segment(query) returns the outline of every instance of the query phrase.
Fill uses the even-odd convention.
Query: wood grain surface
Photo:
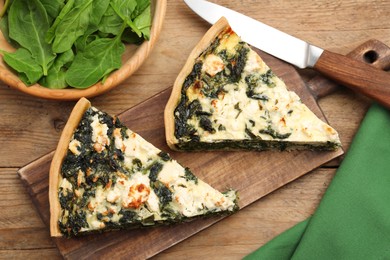
[[[184,166],[189,168],[200,178],[221,191],[231,188],[238,191],[240,208],[242,209],[271,192],[292,181],[342,154],[343,150],[318,152],[312,151],[303,151],[283,152],[275,151],[253,152],[175,152],[170,150],[167,145],[164,132],[164,110],[171,92],[170,87],[149,99],[120,114],[119,119],[127,126],[157,147],[170,153],[172,157]],[[60,238],[54,239],[62,255],[69,259],[102,259],[110,256],[115,258],[140,259],[148,258],[195,234],[220,220],[220,217],[165,227],[106,233],[72,239]],[[45,223],[48,224],[49,211],[47,187],[49,183],[47,179],[50,162],[52,158],[51,154],[22,168],[18,171]],[[261,52],[260,55],[273,71],[283,79],[289,88],[299,94],[302,101],[318,116],[325,120],[315,100],[294,68],[287,64]],[[151,241],[160,241],[157,243],[148,243]]]
[[[56,146],[60,133],[75,102],[65,102],[49,101],[32,97],[0,84],[0,202],[0,258],[11,259],[61,259],[60,252],[49,236],[49,230],[42,220],[17,172],[23,166],[52,151]],[[299,178],[246,207],[241,211],[158,254],[154,259],[239,259],[265,243],[280,233],[311,215],[315,210],[338,167],[340,161],[336,160]],[[227,6],[321,47],[345,55],[369,39],[376,39],[390,46],[390,2],[386,1],[349,0],[333,1],[328,0],[308,1],[212,0],[215,2]],[[94,105],[112,114],[118,114],[134,106],[171,86],[184,63],[188,54],[210,26],[190,11],[182,1],[169,0],[163,28],[156,46],[147,60],[135,74],[118,87],[103,95],[92,99]],[[338,87],[337,91],[319,99],[319,104],[331,125],[337,129],[346,152],[369,105],[370,100],[343,87]],[[312,70],[297,70],[306,83],[319,74]]]

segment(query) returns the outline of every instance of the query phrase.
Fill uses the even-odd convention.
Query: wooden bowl
[[[165,15],[166,10],[167,0],[152,0],[152,26],[149,40],[144,42],[138,46],[130,44],[126,44],[126,50],[122,57],[122,67],[109,75],[103,84],[99,82],[89,88],[83,89],[68,88],[64,89],[50,89],[37,84],[29,86],[25,85],[18,77],[16,73],[7,66],[4,62],[2,56],[0,58],[0,80],[11,87],[30,95],[42,98],[56,100],[77,100],[83,97],[90,98],[104,93],[117,86],[134,73],[142,64],[146,60],[155,44],[160,33]],[[0,31],[0,50],[13,51],[14,49],[6,40]],[[4,1],[0,1],[0,9],[3,7]]]

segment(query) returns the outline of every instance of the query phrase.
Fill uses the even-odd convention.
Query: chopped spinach
[[[172,193],[169,189],[169,188],[165,186],[162,182],[158,181],[155,181],[152,186],[154,191],[159,199],[160,202],[162,207],[168,206],[167,205],[168,203],[172,201]]]
[[[265,129],[259,130],[259,133],[264,134],[270,135],[272,138],[277,139],[284,139],[288,138],[291,134],[292,133],[281,134],[276,131],[269,126]]]
[[[200,115],[199,125],[202,129],[211,133],[215,133],[215,129],[213,128],[212,123],[208,117],[203,115],[201,117]]]
[[[218,73],[212,77],[206,74],[203,75],[202,80],[202,85],[201,92],[206,96],[212,98],[217,98],[219,93],[224,92],[223,87],[230,81],[229,78],[225,77],[222,71]]]
[[[185,177],[186,181],[194,181],[197,185],[198,181],[198,178],[191,172],[189,168],[185,168]]]
[[[90,198],[93,197],[95,197],[95,190],[90,189],[92,190],[87,190],[84,192],[82,197],[80,201],[79,202],[80,207],[84,207],[87,206],[88,203]]]
[[[250,98],[258,100],[268,101],[269,100],[268,96],[265,95],[256,91],[259,86],[261,86],[262,81],[265,85],[266,83],[268,87],[275,87],[275,83],[270,79],[274,76],[273,71],[269,70],[264,74],[254,73],[249,75],[245,77],[245,80],[247,87],[246,95]]]
[[[238,114],[236,116],[236,120],[238,118],[242,111],[242,108],[241,110],[240,106],[239,102],[234,105],[234,109],[238,111]]]
[[[7,1],[2,12],[1,30],[10,43],[18,50],[14,53],[2,52],[6,63],[17,72],[21,80],[28,86],[38,82],[42,85],[49,88],[64,88],[68,87],[81,88],[87,88],[99,81],[103,81],[112,71],[120,68],[122,64],[121,57],[125,50],[124,41],[138,44],[150,38],[151,16],[150,0],[17,0]]]
[[[225,131],[226,129],[227,128],[223,125],[221,123],[218,127],[218,131]]]
[[[194,114],[198,114],[201,110],[202,112],[202,107],[198,99],[193,100],[188,106],[188,110],[187,108],[188,113],[188,117],[191,118]]]
[[[228,60],[228,62],[227,66],[230,72],[229,78],[230,78],[232,82],[238,82],[241,78],[242,72],[244,69],[247,59],[247,54],[249,51],[249,49],[241,45],[239,45],[239,49],[237,51],[237,55],[233,57],[233,59],[232,60]]]
[[[171,159],[170,155],[167,153],[162,151],[157,154],[161,157],[161,159],[164,161],[170,161]]]
[[[256,93],[252,90],[248,90],[246,93],[246,95],[250,98],[257,100],[268,101],[269,99],[267,95]]]
[[[59,201],[62,209],[71,210],[71,203],[70,205],[69,201],[72,201],[74,194],[73,192],[69,191],[66,192],[66,196],[65,193],[63,190],[63,188],[60,188],[59,195]]]
[[[245,132],[250,138],[251,139],[259,139],[259,137],[252,133],[253,132],[249,130],[251,129],[245,128]]]
[[[261,79],[268,87],[272,88],[276,86],[276,84],[272,81],[272,78],[276,77],[275,76],[275,75],[271,69],[269,69],[266,73],[261,75]]]
[[[212,114],[212,113],[204,111],[197,111],[196,114],[197,117],[204,116],[211,116]]]
[[[134,164],[134,169],[138,171],[142,169],[142,163],[140,159],[136,158],[132,160],[133,166]]]
[[[125,210],[121,209],[119,213],[119,215],[123,215],[122,216],[119,221],[121,224],[132,223],[136,221],[137,216],[136,212],[129,210]]]
[[[82,211],[79,212],[77,211],[73,212],[69,212],[69,215],[65,223],[60,221],[59,224],[60,229],[62,233],[67,235],[68,236],[74,236],[78,234],[83,227],[88,227],[88,224],[86,218],[86,213]]]
[[[162,170],[163,166],[160,162],[156,162],[150,167],[149,174],[149,178],[151,182],[153,182],[157,181],[157,178],[160,171]]]

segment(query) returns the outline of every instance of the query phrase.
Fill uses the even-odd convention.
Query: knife
[[[205,0],[184,0],[185,3],[198,15],[211,24],[215,23],[223,16],[227,19],[231,27],[244,41],[261,50],[300,68],[313,68],[325,76],[334,80],[343,85],[371,98],[381,104],[390,109],[390,74],[364,62],[355,60],[346,56],[335,53],[310,44],[302,40],[271,27],[254,19],[227,8]]]

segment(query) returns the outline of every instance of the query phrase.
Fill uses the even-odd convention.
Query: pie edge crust
[[[61,210],[61,207],[59,202],[58,191],[59,184],[62,180],[61,171],[61,167],[68,150],[69,142],[70,142],[74,132],[82,118],[86,110],[91,107],[90,101],[85,98],[81,98],[75,105],[63,130],[60,138],[50,166],[49,179],[49,192],[50,214],[50,233],[52,237],[59,237],[63,236],[59,228],[58,221]]]

